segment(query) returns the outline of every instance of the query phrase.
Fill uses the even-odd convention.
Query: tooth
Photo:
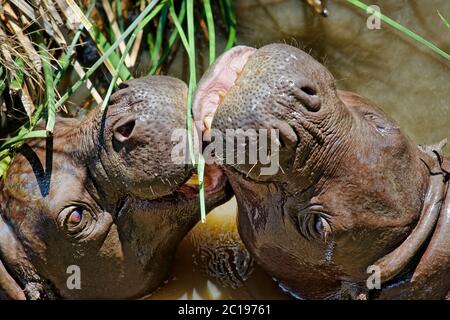
[[[209,130],[211,129],[213,117],[211,116],[206,116],[204,119],[204,123],[207,129]]]

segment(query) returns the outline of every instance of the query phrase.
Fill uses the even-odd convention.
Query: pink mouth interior
[[[235,84],[238,78],[249,58],[257,49],[244,46],[237,46],[220,56],[213,65],[202,78],[197,87],[192,107],[194,120],[198,130],[203,133],[205,140],[209,140],[212,120],[216,111],[225,95]],[[226,184],[227,178],[218,165],[206,165],[204,175],[205,193],[211,194],[221,190]],[[198,187],[195,183],[192,183],[192,178],[188,182],[182,185],[180,189],[185,195],[189,197],[197,195]]]
[[[222,170],[216,165],[205,165],[204,178],[205,193],[212,194],[216,192],[221,190],[226,184],[227,179]],[[191,178],[178,189],[180,191],[189,198],[198,197],[198,188],[197,175],[193,174]]]
[[[211,124],[215,113],[223,98],[235,83],[243,69],[249,58],[257,49],[244,46],[237,46],[220,56],[198,84],[197,90],[194,98],[192,110],[197,129],[205,135],[206,139],[210,134]]]

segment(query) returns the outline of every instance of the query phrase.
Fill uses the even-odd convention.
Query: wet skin
[[[173,78],[160,76],[132,80],[120,85],[120,89],[113,95],[105,114],[98,107],[81,121],[73,119],[61,119],[57,121],[53,138],[28,140],[18,152],[0,186],[0,297],[21,299],[26,298],[135,298],[151,292],[165,279],[178,244],[199,219],[199,203],[195,186],[186,183],[193,173],[192,166],[174,164],[171,160],[171,134],[174,129],[185,127],[187,88],[183,82]],[[229,199],[231,191],[223,175],[217,174],[217,169],[209,167],[206,172],[215,172],[214,176],[206,186],[208,211]],[[71,265],[80,267],[81,290],[70,290],[65,282],[72,273],[66,273]]]
[[[198,128],[209,137],[210,129],[217,129],[224,133],[228,129],[277,129],[279,133],[279,171],[273,175],[261,175],[262,164],[223,164],[238,202],[238,227],[241,238],[257,262],[279,282],[281,286],[298,298],[317,299],[361,299],[378,298],[394,299],[445,298],[450,289],[450,198],[447,194],[449,165],[441,152],[442,145],[418,148],[386,114],[369,100],[355,94],[337,90],[335,80],[325,67],[301,50],[284,44],[273,44],[258,49],[238,47],[221,56],[203,77],[197,89],[193,111]],[[372,265],[378,266],[381,273],[381,289],[368,288],[365,283],[369,276],[366,269]]]

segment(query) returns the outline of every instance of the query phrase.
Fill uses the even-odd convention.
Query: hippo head
[[[23,298],[22,288],[28,298],[60,297],[65,298],[118,298],[139,297],[156,288],[166,277],[170,263],[178,244],[199,219],[199,203],[195,184],[189,182],[194,170],[190,165],[174,163],[171,159],[172,142],[171,137],[173,130],[185,127],[187,88],[182,81],[168,77],[156,76],[124,82],[111,98],[108,108],[104,112],[97,108],[81,121],[74,119],[59,119],[52,136],[46,139],[29,140],[20,148],[0,186],[0,293],[13,298]],[[205,188],[207,195],[207,210],[223,202],[231,195],[224,178],[216,168],[208,167],[205,174],[212,173]]]
[[[304,298],[345,298],[348,286],[364,292],[368,276],[367,268],[399,246],[417,224],[429,182],[430,173],[426,163],[429,159],[402,132],[395,123],[370,101],[355,94],[336,90],[336,80],[325,67],[301,50],[284,44],[273,44],[257,49],[241,46],[233,49],[221,56],[205,75],[198,87],[195,99],[194,116],[199,129],[209,133],[207,139],[221,139],[228,155],[220,160],[229,178],[238,202],[238,228],[243,241],[258,263],[280,282],[285,289]],[[254,130],[240,141],[247,153],[260,148],[262,136],[274,141],[277,147],[270,156],[277,161],[278,169],[271,174],[263,174],[264,158],[258,157],[254,163],[236,161],[239,143],[230,143],[237,138],[226,134],[240,129],[244,131]],[[272,130],[279,133],[274,137],[269,135],[257,135],[258,130]],[[250,144],[256,140],[259,146],[252,149]],[[217,129],[222,135],[213,134]],[[246,154],[247,161],[252,155]]]

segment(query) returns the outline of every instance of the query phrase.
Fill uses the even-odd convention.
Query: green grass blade
[[[152,66],[157,64],[159,60],[159,57],[163,39],[164,32],[167,20],[168,13],[169,11],[170,3],[166,3],[168,4],[165,4],[160,16],[157,29],[155,42],[154,47],[151,52],[151,64]]]
[[[230,0],[224,0],[224,9],[228,26],[228,37],[226,45],[225,51],[233,47],[236,43],[236,30],[237,26],[236,19],[233,8],[232,1]]]
[[[154,44],[153,34],[152,33],[148,33],[147,38],[147,42],[149,49],[150,52],[153,51],[155,45]]]
[[[90,36],[93,40],[100,54],[103,55],[111,46],[109,42],[104,35],[96,25],[97,24],[92,24],[92,28],[88,30]],[[110,71],[113,67],[117,65],[120,58],[115,52],[111,52],[108,56],[105,62]],[[122,80],[130,79],[131,74],[127,68],[122,68],[120,72],[120,76]],[[107,24],[108,28],[109,35],[111,39],[115,40],[115,36],[113,30],[112,32],[111,24]]]
[[[45,83],[46,89],[46,95],[47,117],[47,121],[46,130],[52,133],[55,123],[56,112],[55,109],[55,91],[52,66],[50,59],[50,55],[45,45],[42,37],[40,37],[39,42],[39,52],[42,62],[42,66],[44,74]]]
[[[155,74],[157,70],[161,67],[164,62],[168,57],[170,53],[170,52],[179,36],[178,28],[175,27],[171,33],[169,37],[168,45],[164,47],[163,53],[157,64],[154,64],[151,69],[149,73],[149,75],[151,75]],[[177,20],[178,21],[180,25],[184,22],[184,20],[186,13],[186,8],[185,1],[187,0],[183,0],[180,11],[178,15]],[[170,7],[169,10],[170,12]]]
[[[4,176],[5,172],[6,173],[10,163],[11,163],[12,159],[12,158],[9,154],[8,150],[4,150],[4,151],[0,153],[0,178]]]
[[[118,62],[120,59],[118,55],[113,50],[109,53],[111,46],[106,38],[100,30],[95,26],[91,30],[90,34],[101,55],[104,56],[108,52],[107,58],[104,62],[108,61],[111,66],[117,66]],[[122,68],[120,72],[121,72],[120,76],[122,80],[126,80],[131,78],[131,74],[127,68]],[[116,39],[115,43],[119,42],[120,44],[120,39]]]
[[[119,70],[124,63],[125,58],[131,48],[131,46],[135,39],[134,35],[136,34],[134,33],[133,33],[129,40],[127,45],[119,61],[119,63],[116,69],[107,91],[107,92],[104,98],[101,106],[101,110],[104,111],[109,102],[110,97],[114,88],[116,85],[119,75]]]
[[[423,45],[427,47],[439,55],[443,57],[448,60],[450,60],[450,55],[439,48],[435,45],[425,39],[392,19],[381,13],[380,12],[380,17],[382,21],[388,24],[406,35]],[[349,3],[367,12],[369,6],[362,2],[358,0],[344,0]]]
[[[44,137],[37,133],[31,133],[34,132],[39,132],[37,131],[30,131],[35,127],[37,123],[41,118],[44,108],[45,110],[46,104],[42,102],[36,109],[31,118],[31,121],[21,126],[17,135],[9,139],[0,147],[0,151],[4,151],[6,149],[10,148],[15,147],[17,143],[29,138],[33,138]],[[45,130],[39,130],[43,132],[48,132]],[[32,136],[36,134],[38,136]],[[31,136],[28,135],[31,134]]]
[[[47,137],[47,131],[45,130],[37,130],[35,131],[31,131],[21,135],[18,135],[10,139],[4,143],[1,147],[2,151],[3,150],[12,146],[19,142],[29,139],[36,138],[42,138]]]
[[[199,186],[199,195],[200,207],[201,221],[202,223],[206,223],[206,210],[205,201],[204,180],[204,172],[205,162],[204,157],[200,154],[198,161],[198,166],[197,170]]]
[[[189,51],[189,87],[188,96],[187,119],[187,128],[189,148],[192,159],[195,165],[195,156],[193,148],[193,140],[192,135],[193,131],[192,122],[192,104],[193,96],[196,86],[196,63],[195,40],[194,13],[194,0],[187,0],[187,21],[188,29]],[[198,161],[197,172],[199,184],[199,190],[200,212],[202,224],[206,222],[205,197],[204,185],[203,181],[204,177],[204,159],[200,154]]]
[[[446,27],[450,30],[450,23],[443,17],[439,11],[437,11],[438,14],[441,19]]]
[[[193,164],[197,169],[197,173],[199,181],[199,189],[200,213],[202,222],[206,222],[205,198],[203,182],[204,172],[204,161],[203,157],[199,156],[199,165],[196,165],[196,159],[193,146],[192,127],[192,104],[193,94],[195,90],[196,84],[195,38],[194,17],[194,7],[193,0],[187,0],[187,12],[188,38],[187,40],[183,29],[176,15],[172,0],[170,10],[170,14],[179,33],[183,44],[187,52],[189,60],[189,81],[188,96],[186,122],[189,154]]]
[[[215,60],[215,50],[216,52],[215,43],[216,43],[215,36],[215,32],[214,19],[211,6],[210,0],[204,0],[204,5],[207,23],[208,32],[209,38],[209,60],[210,66]]]
[[[189,82],[188,96],[187,117],[186,124],[187,128],[188,142],[188,146],[190,158],[194,166],[196,161],[193,148],[192,134],[191,113],[191,107],[193,91],[195,90],[196,81],[195,68],[195,48],[191,51],[191,43],[187,39],[184,31],[179,21],[175,12],[173,0],[171,0],[171,6],[169,11],[175,25],[178,30],[182,42],[188,55],[189,61],[189,69],[190,73]],[[193,29],[193,5],[192,0],[187,0],[187,4],[188,28],[189,33],[189,25]],[[192,31],[192,36],[190,33],[189,37],[195,39],[193,30]]]
[[[6,76],[7,75],[3,76],[4,71],[3,67],[0,66],[0,96],[2,95],[6,87]]]
[[[136,28],[130,37],[128,41],[125,49],[121,57],[112,80],[109,86],[101,107],[101,111],[105,110],[108,103],[114,87],[118,79],[119,74],[118,70],[124,63],[125,58],[135,41],[138,34],[163,8],[165,4],[162,3],[156,7]]]
[[[21,91],[23,83],[24,77],[23,71],[21,71],[25,68],[25,64],[21,58],[17,58],[14,63],[17,67],[16,69],[15,76],[10,80],[9,87],[10,91],[17,92]]]
[[[192,132],[192,123],[191,119],[192,111],[192,106],[193,94],[195,90],[196,84],[196,66],[195,41],[194,12],[193,8],[194,8],[193,0],[187,0],[187,15],[188,35],[188,39],[189,47],[188,45],[189,65],[189,83],[188,96],[187,117],[187,121],[188,141],[190,153],[192,160],[195,165],[196,162],[196,158],[194,154]]]
[[[115,0],[116,8],[118,19],[119,29],[122,34],[124,30],[124,19],[122,10],[121,5],[121,1],[119,0]]]
[[[84,76],[75,83],[57,102],[55,107],[57,108],[63,104],[67,100],[71,94],[75,91],[84,83],[86,79],[90,77],[116,49],[122,41],[132,33],[138,25],[151,11],[158,2],[158,0],[152,0],[146,7],[130,25],[122,34],[106,51],[94,64],[94,65],[87,70]]]
[[[184,31],[178,18],[176,14],[173,2],[173,0],[171,0],[171,5],[169,10],[170,14],[171,17],[180,36],[180,38],[186,51],[189,57],[190,53],[190,50],[188,41]],[[186,2],[183,2],[183,6],[187,7],[186,6]]]
[[[67,52],[63,54],[59,61],[59,67],[57,73],[55,77],[54,82],[56,88],[59,84],[61,79],[70,64],[71,58],[75,50],[75,47],[78,42],[83,30],[85,25],[81,24],[80,25],[72,40]],[[88,20],[95,6],[96,2],[95,0],[91,2],[85,15]]]

